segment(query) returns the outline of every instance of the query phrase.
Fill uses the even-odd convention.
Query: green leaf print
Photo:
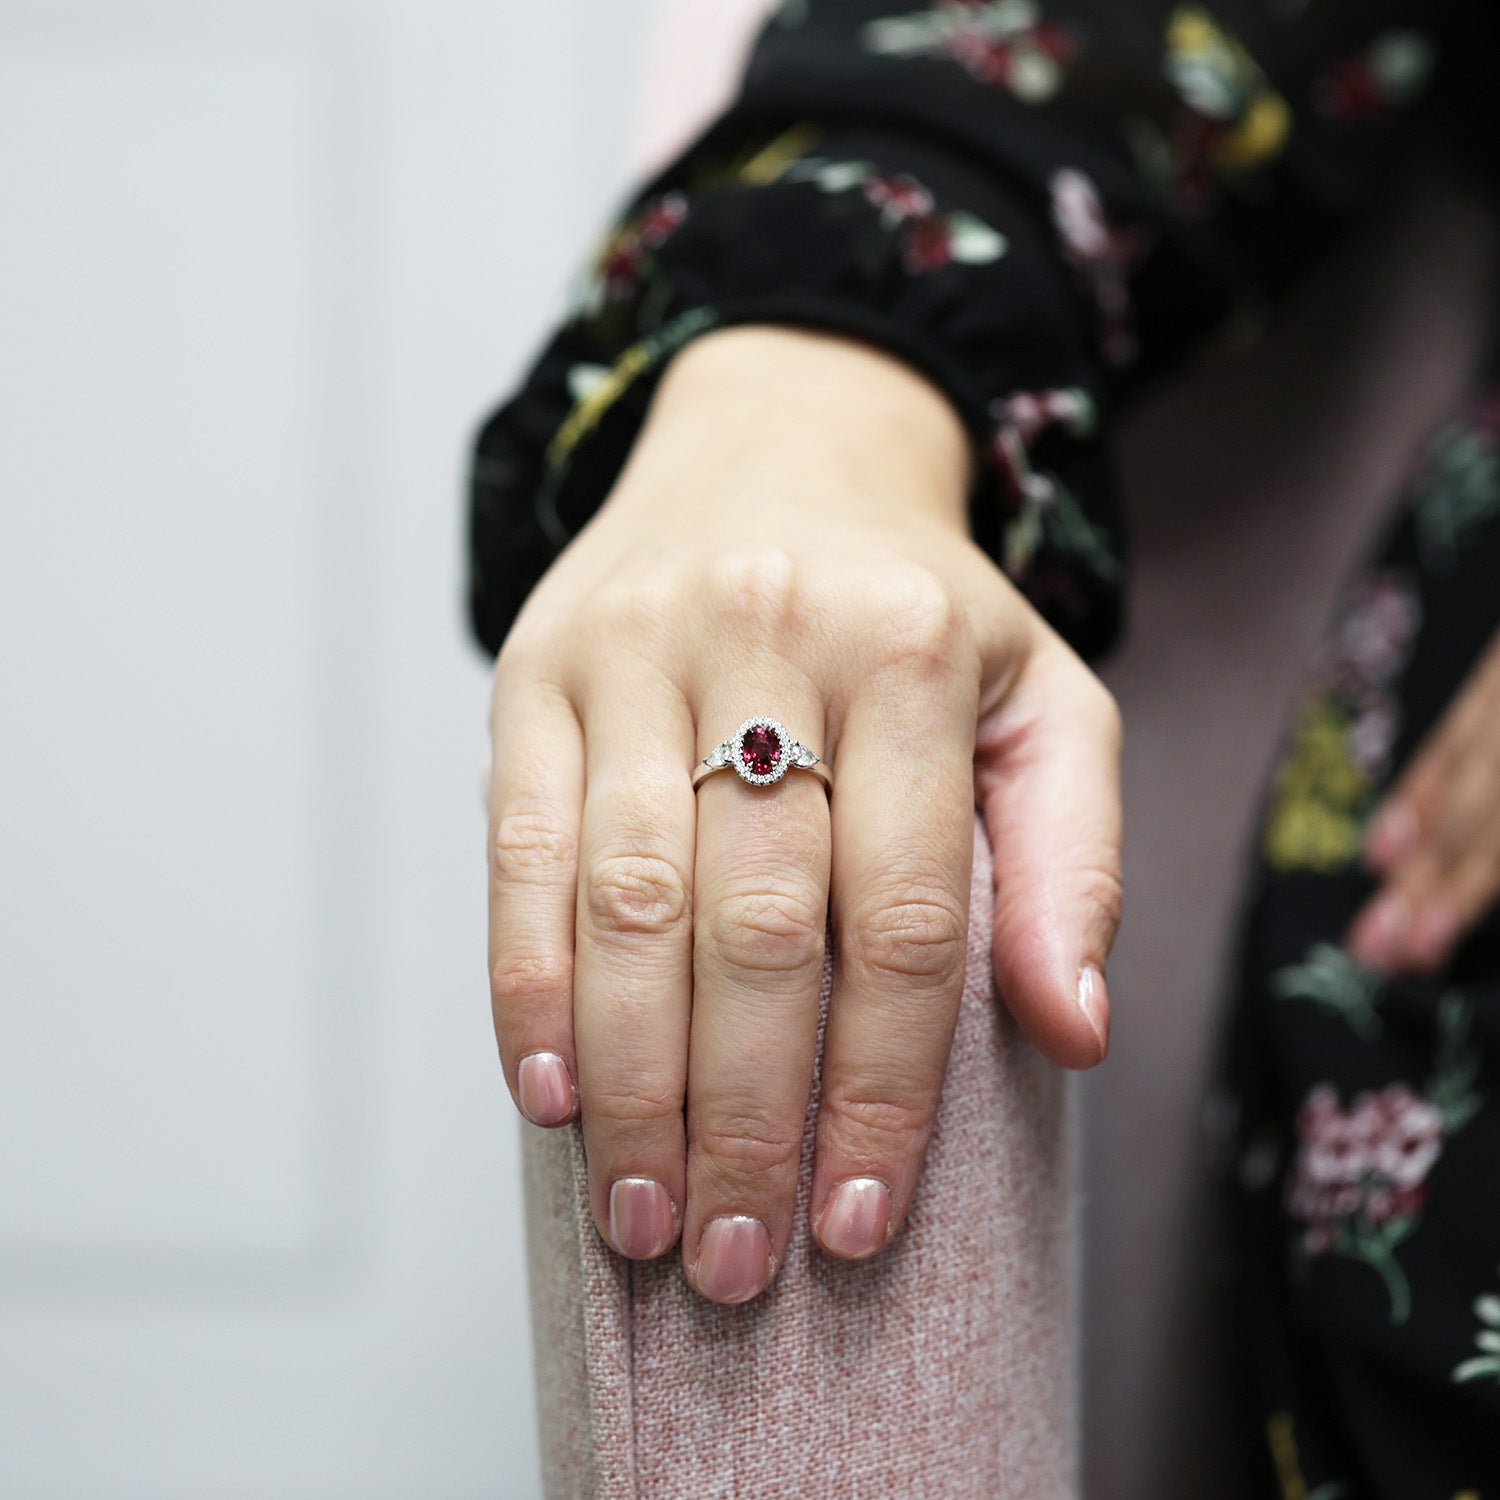
[[[1365,1040],[1374,1040],[1385,1029],[1375,1007],[1385,984],[1378,975],[1357,965],[1342,949],[1333,944],[1322,942],[1313,946],[1301,963],[1284,966],[1271,976],[1270,988],[1279,998],[1306,1000],[1343,1019],[1354,1033]]]

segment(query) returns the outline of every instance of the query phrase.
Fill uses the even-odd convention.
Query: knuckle
[[[609,1129],[667,1126],[679,1129],[684,1101],[683,1086],[632,1075],[628,1089],[610,1081],[590,1082],[584,1091],[583,1113],[589,1119]]]
[[[1111,849],[1098,849],[1079,857],[1068,873],[1068,887],[1083,909],[1098,913],[1112,936],[1118,929],[1125,911],[1125,887],[1122,881],[1118,855]]]
[[[527,954],[503,952],[491,962],[490,981],[492,997],[497,1013],[506,1014],[538,1009],[570,996],[572,981],[571,963],[560,955]]]
[[[831,1127],[842,1142],[859,1142],[859,1154],[881,1160],[890,1160],[910,1150],[913,1144],[925,1138],[933,1125],[937,1101],[896,1094],[879,1096],[868,1093],[832,1095],[827,1104]]]
[[[546,630],[531,624],[518,622],[507,635],[495,658],[492,679],[495,694],[502,696],[543,676],[553,648]]]
[[[809,890],[786,889],[779,891],[737,891],[726,894],[704,914],[702,939],[720,963],[732,970],[765,973],[792,973],[823,964],[825,923],[821,900]]]
[[[697,1126],[692,1143],[695,1151],[710,1161],[717,1170],[737,1180],[784,1173],[795,1168],[801,1159],[801,1120],[791,1130],[786,1123],[776,1121],[763,1112],[751,1110],[717,1115]]]
[[[641,646],[655,644],[674,617],[675,591],[660,570],[645,575],[602,585],[579,604],[574,628],[578,641],[611,645]]]
[[[963,973],[967,934],[967,914],[946,898],[905,895],[895,901],[872,903],[856,915],[851,930],[861,966],[870,973],[907,981],[922,980],[936,983],[951,982]]]
[[[734,549],[714,558],[708,568],[706,587],[710,608],[721,617],[754,621],[758,629],[774,634],[790,622],[797,609],[798,597],[798,571],[796,561],[786,549],[766,546]]]
[[[550,809],[517,805],[507,808],[496,821],[491,839],[491,874],[497,883],[519,880],[534,882],[542,877],[564,873],[571,864],[574,847],[573,839]]]
[[[977,651],[968,617],[959,599],[942,579],[925,568],[912,568],[890,579],[882,590],[880,637],[886,664],[923,676],[942,675],[961,669]]]
[[[688,881],[681,870],[668,858],[655,854],[634,852],[605,855],[594,863],[588,873],[585,896],[586,910],[598,931],[622,934],[666,935],[681,926],[688,914],[690,902]]]

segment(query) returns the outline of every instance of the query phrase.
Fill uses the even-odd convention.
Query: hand
[[[946,1067],[963,981],[975,805],[982,804],[996,857],[995,966],[1000,993],[1029,1039],[1063,1066],[1090,1067],[1107,1050],[1108,1006],[1102,972],[1119,917],[1118,715],[1106,691],[967,536],[968,442],[950,403],[908,366],[851,339],[750,325],[702,336],[672,361],[615,491],[530,596],[496,661],[492,725],[490,956],[495,1025],[507,1082],[526,1116],[551,1127],[581,1115],[595,1224],[621,1254],[649,1259],[680,1241],[689,1283],[716,1302],[747,1301],[771,1280],[788,1244],[815,1048],[829,901],[836,945],[810,1215],[819,1244],[834,1256],[865,1258],[896,1234],[916,1187]],[[833,766],[832,801],[814,776],[794,770],[765,790],[723,771],[690,790],[694,762],[754,713],[771,713]]]
[[[1347,947],[1356,960],[1378,969],[1422,975],[1439,973],[1449,962],[1461,938],[1500,896],[1500,637],[1496,636],[1457,696],[1372,819],[1366,842],[1366,860],[1382,884],[1351,925]]]

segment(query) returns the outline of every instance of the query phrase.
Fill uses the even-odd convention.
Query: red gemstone
[[[747,769],[756,775],[768,775],[779,764],[783,751],[781,740],[774,730],[767,726],[754,726],[745,733],[741,747],[742,760]]]

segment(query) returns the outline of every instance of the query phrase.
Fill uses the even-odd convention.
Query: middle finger
[[[802,1139],[815,1053],[824,954],[830,855],[830,818],[826,794],[817,776],[791,769],[771,786],[746,785],[732,769],[709,776],[699,789],[695,890],[694,990],[688,1077],[688,1205],[682,1240],[689,1282],[705,1297],[725,1303],[745,1302],[764,1289],[782,1260],[791,1232]],[[736,670],[733,693],[712,693],[699,717],[701,739],[731,735],[751,712],[772,713],[792,736],[822,751],[823,709],[805,681],[791,690],[792,672]]]

